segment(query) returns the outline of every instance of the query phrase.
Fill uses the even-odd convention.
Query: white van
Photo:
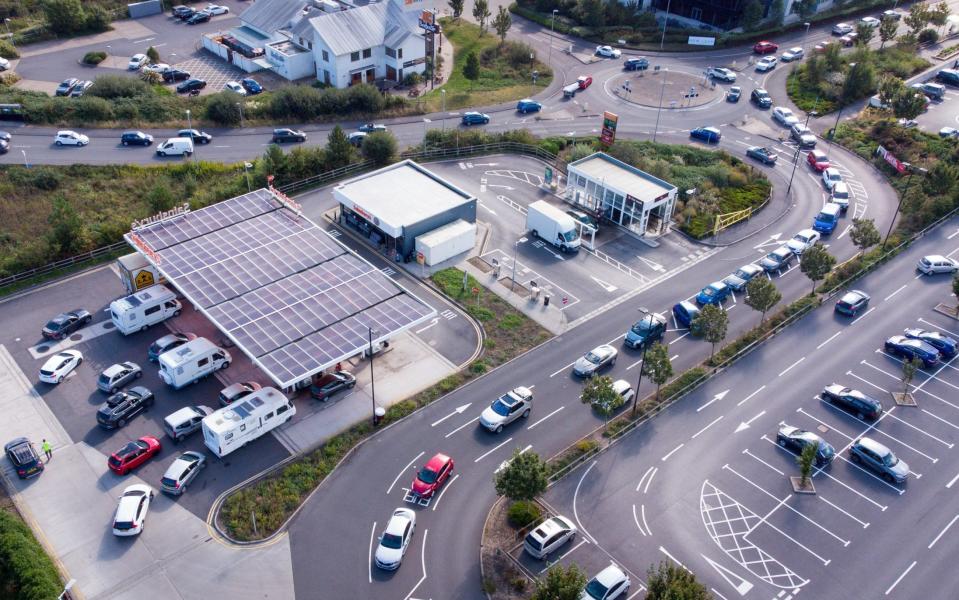
[[[581,245],[580,234],[575,221],[566,213],[543,200],[539,200],[530,204],[527,213],[526,228],[534,237],[538,237],[555,246],[565,253],[574,253],[578,251]]]
[[[229,368],[231,356],[227,351],[216,346],[206,338],[199,337],[193,340],[166,352],[159,356],[159,376],[165,383],[177,389],[196,382],[217,370]]]
[[[163,285],[156,285],[111,302],[110,307],[111,319],[118,331],[125,335],[140,331],[144,331],[150,326],[180,314],[182,306],[174,293]]]
[[[161,156],[180,155],[191,156],[194,150],[193,142],[191,138],[183,137],[171,138],[157,147],[156,150],[157,155]]]
[[[202,420],[203,435],[206,446],[220,458],[256,439],[290,420],[297,413],[294,404],[280,391],[271,387],[265,387],[228,406],[216,411]]]

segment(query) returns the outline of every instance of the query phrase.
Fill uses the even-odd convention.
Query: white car
[[[230,11],[229,7],[221,5],[209,4],[202,11],[207,12],[213,15],[220,15],[229,13]]]
[[[789,49],[782,54],[781,59],[784,62],[790,62],[800,60],[804,57],[804,52],[803,48],[799,47],[794,47]]]
[[[621,55],[621,51],[605,44],[604,46],[598,46],[595,53],[600,56],[610,58],[619,58]]]
[[[709,67],[707,70],[707,76],[722,81],[732,83],[736,81],[737,77],[736,73],[728,68],[716,67]]]
[[[83,357],[81,352],[73,349],[62,351],[50,357],[41,368],[39,372],[39,379],[43,382],[53,384],[58,384],[77,367],[82,363]]]
[[[944,273],[954,274],[959,270],[959,263],[953,259],[939,255],[930,255],[924,257],[917,262],[917,270],[922,273],[928,275]]]
[[[628,593],[631,583],[627,575],[615,564],[611,564],[590,580],[580,596],[581,600],[609,600],[624,599],[628,597]]]
[[[479,421],[484,428],[495,433],[500,433],[505,426],[520,418],[528,418],[531,412],[533,395],[529,388],[520,386],[496,399],[493,403],[482,412]]]
[[[623,398],[624,404],[628,404],[634,397],[635,393],[630,384],[626,381],[621,379],[614,382],[613,385],[613,390]]]
[[[871,27],[875,27],[881,24],[878,18],[870,16],[866,16],[859,20],[859,24]]]
[[[62,130],[57,132],[54,142],[57,146],[69,145],[84,146],[88,144],[89,140],[88,136],[69,130]]]
[[[944,127],[939,130],[938,135],[943,138],[952,138],[959,137],[959,132],[956,128],[950,127]]]
[[[843,22],[835,24],[831,31],[833,35],[841,36],[845,35],[854,31],[854,27],[850,24]]]
[[[799,120],[789,108],[783,107],[775,107],[772,112],[772,118],[784,126],[791,127],[799,122]]]
[[[9,69],[10,67],[10,63],[8,59],[1,57],[0,58],[0,71],[5,71]]]
[[[776,66],[778,61],[776,57],[767,56],[761,59],[757,62],[755,67],[756,71],[764,72],[768,71],[772,69]]]
[[[157,63],[145,66],[142,70],[145,72],[150,72],[155,73],[162,74],[172,69],[171,65],[164,63]]]
[[[145,54],[139,53],[132,56],[128,64],[128,70],[138,70],[148,63],[149,59]]]
[[[379,539],[379,543],[374,555],[374,561],[377,567],[386,570],[394,570],[398,569],[407,550],[415,530],[416,513],[408,508],[396,508],[383,533]]]
[[[134,536],[142,532],[151,501],[155,494],[153,489],[143,484],[136,484],[127,487],[120,498],[113,521],[112,529],[114,536]]]
[[[891,19],[897,21],[899,21],[903,16],[901,12],[894,10],[887,10],[882,13],[882,19]]]
[[[822,175],[823,182],[827,190],[831,191],[835,183],[843,181],[842,176],[836,168],[832,167],[829,167],[823,170]]]
[[[229,81],[224,85],[224,89],[232,92],[242,96],[246,96],[247,94],[246,90],[237,82],[233,81]]]
[[[812,229],[804,229],[791,238],[785,245],[795,254],[799,256],[807,249],[815,244],[820,238],[820,234]]]

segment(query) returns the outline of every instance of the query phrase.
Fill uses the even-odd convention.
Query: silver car
[[[591,377],[603,368],[612,366],[616,363],[617,350],[611,346],[604,344],[590,351],[576,361],[573,366],[573,373],[578,376],[583,377]]]
[[[103,371],[98,378],[97,383],[98,388],[102,391],[110,394],[114,394],[121,388],[142,376],[142,370],[138,364],[131,362],[125,362],[112,365]]]
[[[956,273],[959,268],[959,263],[953,259],[940,255],[929,255],[920,259],[917,264],[917,270],[922,273],[928,275],[944,273]]]
[[[206,458],[204,454],[196,451],[187,451],[180,455],[170,466],[161,479],[161,491],[174,495],[182,495],[186,490],[188,485],[196,478],[198,474],[206,465]]]
[[[482,426],[491,432],[500,433],[505,425],[509,424],[521,417],[527,419],[531,412],[533,395],[530,389],[521,386],[516,388],[500,397],[481,413],[479,421]]]

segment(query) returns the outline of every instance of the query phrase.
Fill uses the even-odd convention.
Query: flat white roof
[[[412,161],[407,160],[340,184],[333,190],[336,199],[365,217],[364,212],[378,220],[377,226],[385,232],[396,237],[402,234],[403,228],[474,200],[473,196],[446,181]]]
[[[614,188],[641,200],[649,202],[676,189],[676,187],[653,176],[602,153],[597,153],[568,165],[570,169],[590,177],[597,181],[603,182],[605,186]]]

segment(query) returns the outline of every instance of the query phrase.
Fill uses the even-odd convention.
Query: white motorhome
[[[110,308],[112,322],[122,334],[127,335],[139,331],[144,331],[150,326],[180,314],[182,306],[174,293],[163,285],[153,286],[112,302]]]
[[[568,214],[544,201],[540,200],[529,205],[527,214],[526,227],[532,234],[557,247],[564,252],[577,252],[581,244],[580,234],[575,222]]]
[[[232,356],[225,350],[215,345],[206,338],[199,337],[193,340],[166,352],[160,355],[158,361],[160,367],[159,376],[165,383],[177,389],[196,382],[217,370],[229,368]]]
[[[202,426],[204,441],[207,447],[218,456],[222,457],[256,439],[290,420],[297,413],[294,404],[280,391],[271,387],[265,387],[234,403],[216,411],[202,419]]]

